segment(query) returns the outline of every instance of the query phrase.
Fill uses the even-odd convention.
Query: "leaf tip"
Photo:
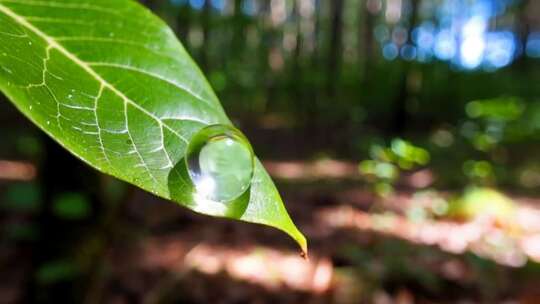
[[[295,229],[295,231],[291,232],[287,232],[296,242],[300,248],[301,251],[300,254],[301,257],[307,260],[309,259],[308,254],[308,249],[307,240],[305,237],[299,230]]]
[[[304,260],[309,261],[309,257],[307,252],[307,248],[305,248],[300,254],[300,255]]]

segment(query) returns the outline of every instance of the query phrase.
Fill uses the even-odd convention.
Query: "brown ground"
[[[327,161],[323,163],[266,162],[267,169],[275,176],[292,217],[309,239],[309,260],[302,259],[296,246],[287,236],[274,229],[194,214],[171,203],[159,200],[149,194],[138,191],[122,206],[106,238],[108,244],[97,265],[92,266],[92,280],[84,287],[85,303],[416,303],[540,303],[540,273],[534,261],[540,261],[540,199],[527,197],[514,197],[519,204],[516,222],[519,228],[505,226],[488,217],[481,217],[465,222],[435,220],[413,221],[404,215],[416,202],[412,201],[412,191],[405,178],[403,188],[384,200],[377,199],[360,181],[353,163]],[[28,269],[25,248],[2,246],[0,251],[3,273],[0,283],[0,303],[15,303],[21,296]]]

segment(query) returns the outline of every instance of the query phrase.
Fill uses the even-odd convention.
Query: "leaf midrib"
[[[100,84],[109,89],[119,97],[126,103],[128,103],[153,119],[158,122],[160,128],[164,127],[173,133],[181,140],[187,143],[188,141],[174,129],[149,111],[132,100],[106,80],[93,69],[88,64],[77,57],[54,39],[29,22],[23,17],[14,12],[10,9],[2,4],[0,4],[0,11],[12,18],[15,22],[28,29],[41,38],[47,43],[49,47],[56,49],[69,59],[79,66],[98,81]]]

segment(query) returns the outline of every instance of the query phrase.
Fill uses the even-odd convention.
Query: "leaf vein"
[[[178,83],[173,80],[166,78],[154,73],[137,67],[126,65],[113,63],[99,62],[86,62],[90,66],[98,66],[114,68],[126,70],[135,72],[143,74],[162,81],[167,83],[183,91],[184,91],[193,96],[202,102],[204,102],[211,106],[211,104],[199,95],[187,87],[182,85]]]
[[[102,95],[104,90],[104,86],[102,84],[99,89],[98,95],[97,95],[95,99],[93,111],[95,120],[95,124],[97,128],[97,136],[99,143],[100,148],[105,160],[111,168],[115,168],[114,167],[108,156],[107,152],[106,152],[103,140],[101,133],[101,129],[99,125],[99,120],[97,112],[98,102]]]
[[[122,92],[117,89],[94,70],[93,70],[89,64],[83,61],[66,49],[54,39],[37,28],[23,17],[17,14],[5,6],[0,3],[0,11],[14,19],[15,21],[28,29],[44,40],[48,45],[46,50],[56,49],[65,56],[79,66],[100,83],[104,87],[109,89],[123,100],[125,109],[128,104],[141,111],[146,115],[150,117],[158,123],[160,128],[166,128],[181,139],[183,141],[187,143],[187,140],[175,130],[166,124],[153,114],[129,98]],[[152,179],[158,184],[156,179],[142,158],[142,157],[138,151],[136,151]],[[132,141],[132,137],[126,124],[126,132]],[[59,116],[56,117],[59,123]],[[127,111],[125,114],[127,120]]]
[[[138,149],[133,137],[129,131],[129,125],[128,112],[127,108],[128,104],[127,102],[124,102],[124,107],[125,127],[128,131],[127,133],[135,153],[139,159],[141,163],[135,166],[139,166],[139,165],[145,169],[155,184],[155,186],[159,185],[159,183],[154,175],[151,171]]]

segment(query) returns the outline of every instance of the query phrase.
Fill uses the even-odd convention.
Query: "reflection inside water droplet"
[[[201,129],[192,139],[188,146],[186,158],[186,165],[191,179],[196,190],[196,194],[213,201],[222,202],[232,201],[242,195],[249,187],[253,176],[254,166],[254,157],[252,149],[248,141],[241,132],[232,127],[224,125],[213,125]]]

